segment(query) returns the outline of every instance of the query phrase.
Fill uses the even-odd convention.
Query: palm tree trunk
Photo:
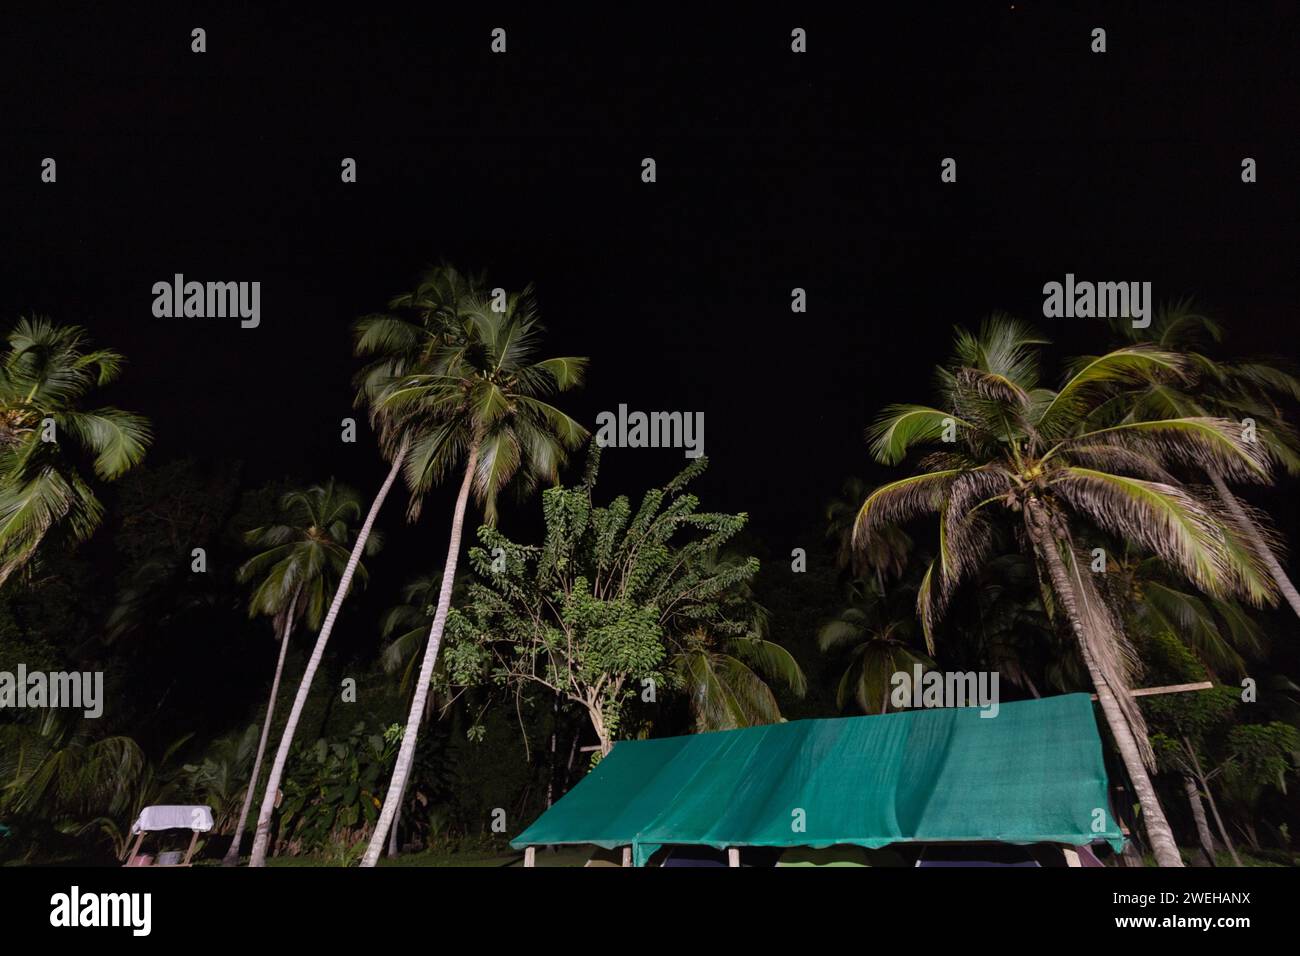
[[[360,865],[371,868],[376,865],[399,805],[402,801],[413,760],[418,733],[449,610],[466,510],[478,457],[478,442],[471,446],[454,512],[447,555],[441,582],[439,599],[422,662],[419,680],[415,688],[406,726],[382,809],[369,845]]]
[[[1298,617],[1300,617],[1300,594],[1272,550],[1264,540],[1257,525],[1249,516],[1217,470],[1210,469],[1209,474],[1219,497],[1244,530],[1261,557],[1278,587]]]
[[[243,834],[250,812],[272,723],[289,642],[294,626],[297,606],[301,593],[300,587],[291,601],[280,639],[281,646],[261,734],[241,811],[232,841],[222,861],[222,866],[233,866],[238,863]]]
[[[1215,866],[1215,854],[1213,837],[1208,824],[1204,806],[1196,780],[1191,774],[1183,774],[1184,785],[1200,843],[1205,856],[1211,866]]]
[[[350,589],[351,582],[378,514],[397,477],[407,453],[408,440],[404,437],[394,457],[388,474],[373,502],[357,537],[301,680],[272,765],[260,811],[249,866],[264,867],[269,841],[271,820],[289,751],[314,678],[342,604]]]
[[[399,801],[397,813],[395,817],[394,822],[390,830],[386,853],[387,857],[391,859],[397,857],[399,848],[398,840],[401,817],[401,806],[403,801]]]
[[[1121,711],[1109,685],[1102,676],[1089,650],[1078,609],[1075,593],[1040,501],[1030,496],[1025,503],[1026,528],[1047,566],[1055,594],[1071,626],[1116,746],[1142,808],[1144,824],[1157,864],[1164,867],[1182,867],[1183,863],[1171,830],[1143,761],[1131,727]]]

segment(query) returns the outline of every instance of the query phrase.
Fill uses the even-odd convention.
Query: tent
[[[1108,805],[1106,773],[1090,696],[1075,694],[1002,704],[995,717],[978,708],[921,709],[879,716],[805,720],[720,732],[619,743],[590,774],[511,842],[515,849],[558,844],[594,844],[603,848],[631,847],[633,864],[640,867],[662,845],[698,845],[719,848],[854,845],[872,849],[899,842],[1051,842],[1078,846],[1104,839],[1119,853],[1124,841]]]
[[[178,858],[177,862],[156,864],[163,866],[189,866],[200,833],[205,833],[211,830],[214,824],[211,808],[205,805],[154,805],[145,807],[131,827],[131,834],[137,836],[134,845],[128,853],[126,866],[142,866],[153,865],[151,856],[139,854],[146,833],[177,829],[192,831],[190,843],[183,856],[179,853],[169,854]]]

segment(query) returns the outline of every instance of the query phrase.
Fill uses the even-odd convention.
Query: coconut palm
[[[1287,421],[1278,402],[1300,400],[1300,379],[1273,360],[1218,361],[1205,354],[1223,339],[1221,326],[1194,309],[1191,302],[1185,300],[1159,310],[1148,328],[1134,329],[1131,323],[1116,323],[1115,328],[1134,341],[1151,343],[1161,349],[1184,355],[1193,373],[1184,379],[1147,383],[1099,409],[1099,419],[1121,413],[1124,420],[1151,418],[1216,416],[1236,422],[1247,440],[1261,442],[1273,459],[1292,476],[1300,475],[1300,436]],[[1264,515],[1240,501],[1228,486],[1228,476],[1212,466],[1203,470],[1223,505],[1264,562],[1266,569],[1294,612],[1300,617],[1300,594],[1281,564],[1279,539],[1270,530]]]
[[[932,660],[908,646],[913,640],[914,616],[904,615],[891,598],[893,594],[875,578],[853,580],[847,587],[848,603],[835,618],[823,624],[818,633],[818,646],[824,652],[850,647],[850,661],[837,686],[837,705],[842,711],[851,697],[865,713],[885,713],[889,709],[892,675],[901,672],[911,673],[914,665],[931,666]]]
[[[390,608],[382,618],[380,633],[381,637],[388,642],[381,653],[381,665],[387,674],[400,673],[399,692],[404,695],[413,694],[418,666],[421,661],[441,583],[440,575],[420,575],[402,588],[402,602]],[[398,833],[402,820],[402,810],[400,805],[390,830],[388,857],[395,857],[398,852]],[[423,719],[427,720],[436,703],[434,695],[430,695],[426,700]],[[461,593],[461,581],[453,584],[453,600]],[[440,662],[435,667],[435,675],[443,669]]]
[[[85,332],[76,326],[57,326],[45,317],[21,318],[7,337],[8,350],[0,359],[0,585],[29,562],[51,529],[62,527],[73,542],[85,541],[97,527],[104,511],[80,459],[87,458],[96,478],[106,482],[116,479],[140,462],[152,438],[147,420],[137,415],[108,406],[89,410],[82,407],[93,391],[111,383],[119,376],[124,359],[112,350],[90,350]]]
[[[938,553],[928,567],[918,598],[918,615],[928,635],[959,584],[981,564],[995,541],[989,525],[997,516],[1012,517],[1044,580],[1045,609],[1072,633],[1141,806],[1152,848],[1160,865],[1181,866],[1181,859],[1147,771],[1154,761],[1141,713],[1127,690],[1139,662],[1075,547],[1075,532],[1093,527],[1155,555],[1208,595],[1236,594],[1254,605],[1275,600],[1275,590],[1263,572],[1262,557],[1235,534],[1216,507],[1174,478],[1169,469],[1185,464],[1216,469],[1233,480],[1268,482],[1270,461],[1261,446],[1243,441],[1235,423],[1207,416],[1167,418],[1088,427],[1089,416],[1119,389],[1187,375],[1188,363],[1182,355],[1144,345],[1128,346],[1080,364],[1056,391],[1039,384],[1037,347],[1046,341],[1006,316],[993,316],[976,335],[959,330],[953,362],[936,373],[941,406],[899,405],[888,407],[869,432],[874,458],[896,465],[917,445],[935,446],[914,475],[875,489],[860,508],[855,540],[864,540],[879,526],[903,522],[923,513],[938,514]]]
[[[1201,662],[1210,678],[1243,677],[1249,672],[1244,655],[1258,660],[1263,653],[1265,640],[1263,630],[1240,603],[1229,597],[1218,597],[1194,593],[1158,559],[1148,556],[1125,555],[1112,563],[1107,575],[1107,594],[1123,615],[1129,628],[1136,633],[1169,634],[1180,642]]]
[[[785,647],[769,639],[768,612],[756,603],[749,577],[739,578],[730,588],[725,601],[749,619],[742,632],[728,633],[701,627],[690,628],[683,636],[673,638],[674,647],[669,666],[687,697],[697,732],[725,730],[778,722],[783,719],[769,680],[778,681],[797,697],[804,697],[808,681],[796,660]],[[705,574],[716,575],[743,566],[747,559],[737,554],[710,552],[700,559]]]
[[[521,490],[529,490],[540,480],[555,481],[567,453],[585,442],[588,431],[542,397],[580,385],[587,359],[568,357],[534,360],[542,331],[530,288],[500,300],[471,293],[457,306],[456,332],[451,341],[424,360],[418,372],[396,377],[384,390],[381,406],[404,420],[420,422],[404,471],[412,493],[408,516],[416,518],[423,495],[437,482],[456,470],[462,470],[438,600],[404,734],[381,814],[361,865],[375,866],[400,802],[413,759],[420,722],[443,635],[455,576],[465,514],[471,492],[482,506],[487,523],[495,523],[497,496],[513,478],[519,477]]]
[[[117,816],[129,809],[147,761],[135,740],[122,736],[96,736],[88,732],[90,723],[66,711],[46,709],[33,722],[0,725],[0,811],[15,818],[34,816],[55,822],[68,819],[79,821],[93,815]]]
[[[862,479],[854,477],[843,481],[840,494],[827,505],[825,510],[826,538],[836,545],[836,565],[842,571],[850,571],[856,578],[873,574],[883,589],[885,579],[901,576],[909,562],[913,544],[910,538],[902,529],[895,526],[884,527],[859,547],[854,546],[853,537],[858,511],[870,488]]]
[[[250,617],[263,615],[272,619],[280,648],[261,733],[239,818],[222,865],[232,866],[238,862],[244,829],[250,812],[272,723],[290,637],[299,621],[312,629],[320,628],[328,606],[349,563],[353,524],[361,515],[361,501],[356,492],[330,479],[326,484],[286,493],[280,500],[281,522],[248,531],[244,540],[261,551],[238,568],[237,577],[242,582],[256,582],[248,607]],[[363,546],[366,554],[372,555],[381,547],[379,535],[371,533]],[[354,578],[364,585],[366,578],[365,567],[358,563],[354,568]]]
[[[249,866],[264,866],[276,798],[296,730],[339,612],[373,525],[400,471],[407,465],[407,458],[417,421],[397,406],[382,403],[388,381],[419,366],[444,343],[461,298],[477,292],[477,286],[446,265],[427,271],[414,291],[397,296],[389,302],[391,310],[405,310],[400,313],[363,316],[354,326],[354,352],[368,361],[356,378],[356,406],[367,408],[371,424],[377,433],[381,452],[391,466],[371,504],[300,681],[272,766],[259,814]]]

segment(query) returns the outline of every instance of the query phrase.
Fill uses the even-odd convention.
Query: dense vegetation
[[[999,671],[1004,697],[1096,691],[1122,818],[1156,862],[1290,862],[1300,703],[1293,635],[1300,610],[1279,531],[1248,496],[1300,473],[1300,442],[1291,426],[1300,383],[1279,364],[1221,357],[1222,329],[1184,304],[1165,310],[1148,330],[1111,329],[1109,350],[1044,370],[1041,334],[1005,316],[962,331],[935,374],[936,403],[891,405],[870,428],[868,452],[890,475],[880,486],[850,478],[816,530],[824,545],[798,557],[753,535],[750,516],[713,510],[691,490],[704,458],[661,487],[598,489],[600,451],[557,401],[583,382],[586,358],[538,358],[544,335],[531,289],[508,295],[444,265],[355,325],[356,397],[389,472],[379,488],[348,488],[324,473],[249,487],[239,462],[143,460],[152,436],[142,415],[95,405],[95,394],[122,373],[122,356],[93,348],[85,331],[35,318],[17,323],[0,358],[0,670],[103,671],[107,705],[100,719],[69,710],[0,710],[0,859],[111,861],[125,853],[130,823],[145,804],[208,803],[218,824],[203,851],[208,859],[306,855],[334,864],[375,863],[382,853],[497,847],[572,785],[618,740],[890,709],[890,674],[914,666]],[[420,519],[420,562],[377,575],[372,560]],[[1130,689],[1205,680],[1214,690],[1133,698]],[[456,492],[452,514],[423,514],[436,487]],[[399,485],[407,490],[405,514],[384,504]],[[822,503],[791,503],[818,520]]]

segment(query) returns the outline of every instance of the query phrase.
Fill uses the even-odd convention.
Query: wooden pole
[[[196,846],[200,831],[196,830],[192,832],[192,837],[189,845],[185,853],[181,866],[189,866],[191,858],[194,852]]]
[[[524,859],[524,867],[530,868],[535,867],[536,849],[534,846],[529,846],[525,848]]]
[[[728,867],[740,867],[740,849],[737,847],[729,847],[727,851],[728,855]]]
[[[1210,689],[1215,685],[1210,681],[1202,681],[1202,682],[1168,685],[1158,687],[1134,689],[1129,692],[1130,697],[1140,697],[1201,690]],[[1097,695],[1093,694],[1092,699],[1097,701]]]
[[[128,851],[124,866],[129,866],[133,858],[138,854],[144,838],[143,830],[137,837],[132,847]]]
[[[632,867],[632,849],[629,845],[622,848],[622,861],[621,865],[624,867]]]

